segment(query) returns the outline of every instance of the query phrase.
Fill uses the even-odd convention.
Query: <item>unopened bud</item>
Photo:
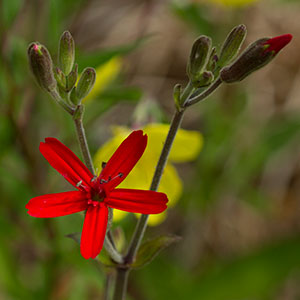
[[[205,36],[200,36],[194,43],[191,51],[189,61],[187,67],[187,73],[189,77],[192,82],[197,81],[207,64],[211,46],[211,40],[209,37]]]
[[[226,65],[234,59],[239,52],[242,45],[245,39],[247,31],[245,25],[241,24],[232,29],[232,30],[227,37],[221,49],[220,56],[218,63],[218,66],[222,67]]]
[[[59,66],[65,75],[68,75],[71,71],[72,70],[75,58],[75,44],[72,36],[69,31],[65,31],[62,35],[60,39],[58,53]]]
[[[70,100],[73,104],[78,105],[80,102],[81,101],[77,98],[76,93],[76,87],[73,87],[73,88],[70,93]]]
[[[53,70],[53,66],[51,57],[47,49],[42,45],[36,42],[29,45],[27,53],[28,53],[29,63],[32,71],[37,81],[40,86],[48,91],[54,90],[56,86],[56,81],[54,77]]]
[[[75,85],[77,81],[78,73],[78,66],[76,63],[75,66],[73,70],[71,71],[67,77],[66,86],[66,92],[72,91],[71,90]]]
[[[229,66],[224,68],[220,72],[220,76],[222,81],[227,83],[231,83],[243,80],[246,77],[254,71],[259,69],[270,62],[277,54],[277,53],[291,41],[293,35],[287,34],[272,38],[265,38],[258,40],[250,45],[241,55],[240,57]]]
[[[219,59],[216,53],[216,49],[214,46],[211,51],[210,56],[208,60],[207,67],[206,66],[207,71],[212,71],[213,73],[216,67],[216,63],[217,63]]]
[[[63,72],[62,72],[60,68],[56,67],[54,70],[54,76],[59,86],[64,89],[66,85],[66,77]]]
[[[79,102],[88,95],[93,86],[95,82],[96,76],[96,71],[92,68],[85,68],[83,72],[82,73],[76,88],[76,97],[78,98]]]

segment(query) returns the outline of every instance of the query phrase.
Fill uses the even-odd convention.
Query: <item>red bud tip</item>
[[[276,54],[291,41],[293,36],[290,34],[284,34],[270,39],[263,44],[267,46],[268,46],[265,52],[269,52],[274,51]]]

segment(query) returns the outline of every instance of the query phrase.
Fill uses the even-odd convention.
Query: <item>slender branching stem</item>
[[[62,99],[59,95],[56,90],[53,90],[49,92],[52,97],[57,104],[58,104],[66,111],[71,115],[75,114],[74,113],[74,109]]]
[[[166,139],[158,162],[155,171],[150,188],[150,190],[155,191],[158,189],[169,155],[171,149],[177,132],[180,127],[184,114],[186,108],[206,98],[218,88],[222,82],[220,79],[217,79],[208,89],[197,95],[197,91],[193,94],[195,89],[190,81],[183,92],[182,91],[180,102],[182,106],[175,111],[169,130],[168,134]],[[130,265],[134,260],[144,235],[147,225],[149,215],[141,215],[136,227],[126,255],[124,259],[124,266],[117,269],[117,276],[115,288],[115,292],[113,300],[124,300],[126,295],[128,276],[130,269]]]
[[[192,95],[193,97],[186,100],[183,106],[185,107],[185,108],[201,101],[205,99],[210,95],[220,86],[222,82],[220,78],[218,78],[215,82],[210,85],[206,90],[199,94],[196,93]]]
[[[82,119],[83,121],[84,108],[82,105],[78,105],[73,117],[75,123],[76,131],[80,147],[83,157],[84,161],[86,165],[93,175],[95,175],[95,171],[93,165],[92,159],[90,154],[84,128]]]
[[[117,270],[115,288],[114,293],[113,300],[116,300],[125,299],[126,295],[127,285],[128,280],[129,270],[128,268],[118,268]]]
[[[106,250],[109,254],[112,260],[117,263],[122,265],[124,263],[124,259],[123,257],[116,249],[113,245],[111,241],[108,236],[107,234],[104,242],[104,246]]]

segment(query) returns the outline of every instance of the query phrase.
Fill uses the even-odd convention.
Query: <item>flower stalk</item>
[[[95,172],[90,153],[85,132],[83,125],[83,121],[84,107],[83,105],[78,105],[73,117],[73,118],[75,125],[78,140],[83,157],[84,161],[86,165],[93,175],[95,175]]]

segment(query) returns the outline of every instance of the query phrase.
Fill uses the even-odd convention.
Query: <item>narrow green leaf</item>
[[[146,265],[152,261],[159,253],[161,251],[169,246],[174,243],[179,241],[181,239],[179,236],[171,235],[168,235],[164,236],[160,236],[146,242],[142,244],[137,254],[137,256],[135,262],[130,266],[133,268],[140,268]]]

